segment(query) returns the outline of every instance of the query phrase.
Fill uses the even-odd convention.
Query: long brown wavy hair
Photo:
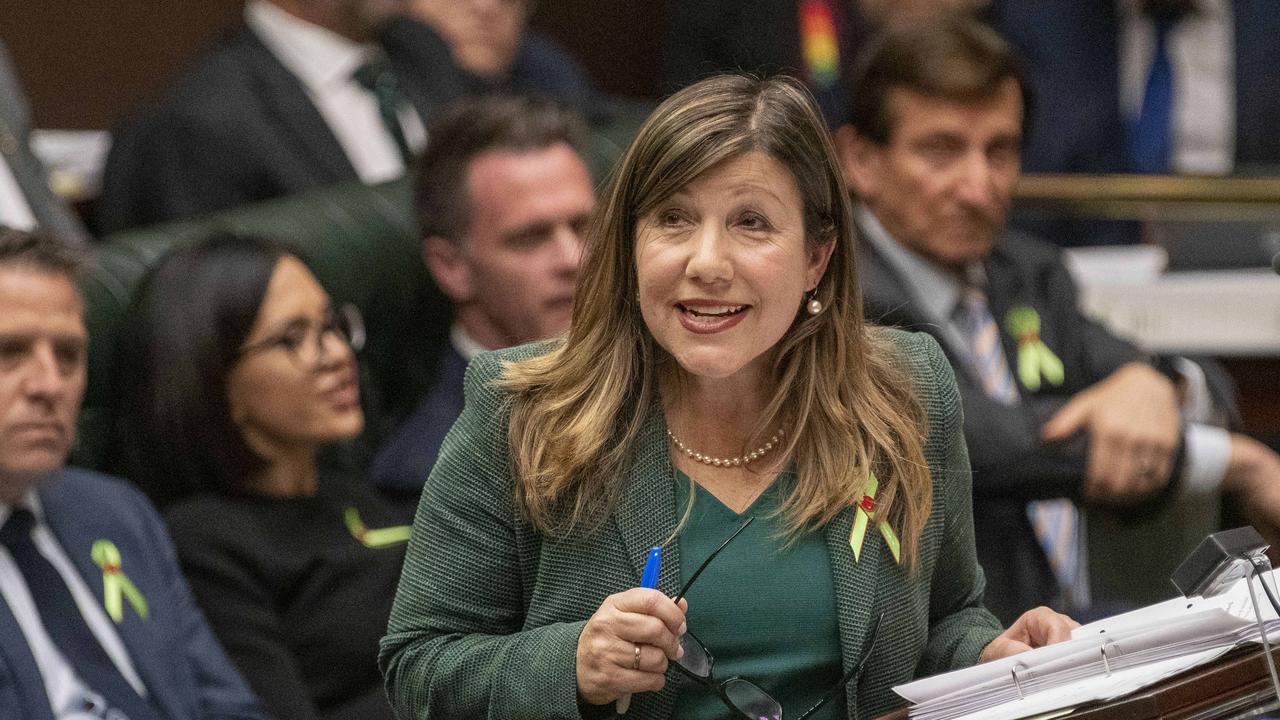
[[[637,293],[635,233],[638,220],[709,169],[754,150],[766,153],[790,169],[803,202],[806,245],[835,241],[833,256],[816,292],[825,309],[815,317],[801,312],[771,353],[772,394],[746,446],[760,445],[773,427],[788,427],[783,454],[791,459],[797,477],[780,509],[789,537],[822,526],[861,499],[868,475],[874,470],[879,481],[878,514],[887,518],[902,539],[904,563],[914,568],[920,532],[930,512],[931,478],[922,450],[926,422],[904,366],[887,341],[864,321],[854,253],[855,232],[849,201],[830,137],[808,91],[795,79],[727,75],[708,78],[671,96],[647,119],[611,177],[588,235],[569,334],[547,354],[508,365],[500,382],[511,394],[510,439],[518,504],[533,526],[551,535],[598,526],[616,504],[628,476],[627,467],[646,416],[659,401],[657,388],[669,356],[654,340],[642,318]]]

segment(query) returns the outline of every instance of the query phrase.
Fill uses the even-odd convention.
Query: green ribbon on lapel
[[[408,541],[411,534],[411,525],[392,526],[378,529],[370,529],[365,526],[357,510],[353,506],[345,509],[344,518],[347,527],[352,536],[367,547],[372,548],[382,548]]]
[[[869,477],[863,497],[856,509],[849,542],[855,557],[855,562],[859,561],[868,527],[872,520],[875,512],[875,503],[874,498],[878,488],[878,480],[873,472]],[[883,537],[895,561],[901,564],[901,544],[894,531],[887,521],[881,520],[876,523],[877,529]]]
[[[1042,376],[1049,384],[1057,386],[1064,382],[1064,366],[1062,362],[1040,338],[1041,322],[1037,310],[1025,305],[1021,305],[1010,309],[1006,315],[1005,323],[1006,329],[1017,341],[1017,372],[1020,381],[1025,388],[1032,391],[1040,390]]]
[[[119,625],[123,620],[123,606],[122,597],[127,598],[140,618],[146,621],[149,613],[147,601],[137,588],[122,570],[121,555],[115,544],[108,540],[102,539],[94,542],[91,548],[91,559],[103,570],[103,585],[104,607],[110,617]]]

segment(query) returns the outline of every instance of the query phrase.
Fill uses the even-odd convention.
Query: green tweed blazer
[[[402,719],[542,718],[568,720],[582,717],[576,694],[575,650],[585,622],[608,595],[637,585],[648,548],[667,538],[677,524],[673,469],[660,406],[648,417],[634,456],[624,497],[603,530],[589,540],[548,538],[530,528],[514,502],[504,393],[493,385],[505,361],[530,357],[540,350],[536,345],[483,354],[472,362],[465,376],[465,410],[444,441],[417,511],[400,583],[379,658],[390,699]],[[860,561],[855,561],[849,543],[853,508],[840,513],[825,529],[835,589],[843,663],[847,669],[862,656],[876,615],[885,614],[880,636],[862,674],[846,688],[850,718],[870,718],[903,703],[890,688],[916,677],[974,664],[982,650],[1002,629],[981,603],[985,580],[975,558],[970,473],[953,373],[936,342],[926,334],[884,330],[900,350],[931,424],[925,452],[933,477],[932,512],[921,537],[919,570],[911,575],[894,562],[880,534],[869,531]],[[635,694],[628,719],[652,720],[680,717],[674,701],[684,676],[672,669],[662,692]],[[678,548],[672,543],[665,553],[658,589],[674,595],[681,577]],[[742,613],[751,613],[750,600],[744,597]]]

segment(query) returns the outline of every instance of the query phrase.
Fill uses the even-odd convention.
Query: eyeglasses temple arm
[[[861,672],[873,650],[877,639],[883,616],[883,611],[877,618],[872,628],[870,640],[858,661],[841,679],[838,684],[832,687],[818,702],[803,713],[797,720],[807,720],[810,716],[835,697],[842,691],[851,680]]]
[[[676,595],[674,601],[678,603],[684,596],[688,590],[714,558],[723,550],[744,530],[753,522],[754,517],[748,517],[736,531],[731,535],[712,553],[705,559]]]

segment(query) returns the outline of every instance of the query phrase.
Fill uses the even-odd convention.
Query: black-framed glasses
[[[684,653],[675,663],[677,669],[714,692],[727,707],[749,720],[783,720],[783,711],[780,703],[758,686],[746,679],[736,676],[718,682],[713,676],[714,657],[704,644],[689,631],[680,639]],[[806,720],[839,694],[849,682],[861,672],[875,645],[883,617],[881,612],[873,624],[869,640],[859,660],[812,706],[796,719]],[[711,561],[735,539],[755,518],[749,517],[743,524],[706,558],[680,590],[674,600],[679,602]]]
[[[345,304],[335,309],[330,309],[321,323],[317,324],[303,320],[291,321],[284,329],[273,335],[257,342],[243,346],[238,353],[241,359],[257,354],[282,349],[299,368],[317,368],[326,358],[325,339],[331,335],[356,351],[362,350],[366,337],[364,324],[358,309],[353,304]]]

